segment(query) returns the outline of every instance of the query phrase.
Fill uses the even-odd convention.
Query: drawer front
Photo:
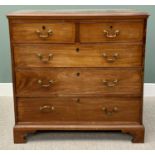
[[[80,26],[80,42],[117,42],[134,41],[141,41],[143,40],[143,36],[144,26],[143,22],[121,22],[116,21],[118,22],[114,22],[96,23],[81,23]]]
[[[115,69],[89,68],[55,68],[47,69],[47,68],[42,70],[38,69],[16,70],[16,91],[18,96],[29,96],[36,97],[40,96],[44,97],[47,96],[49,97],[53,95],[59,96],[68,95],[84,95],[82,96],[88,95],[92,96],[93,95],[121,95],[125,94],[130,95],[141,95],[141,84],[142,80],[141,75],[141,70],[135,69],[120,69],[122,70]]]
[[[37,43],[73,43],[75,40],[75,24],[73,23],[16,23],[18,24],[13,24],[12,29],[12,41],[15,42],[20,42]]]
[[[81,122],[93,122],[106,123],[110,123],[114,122],[115,124],[123,122],[137,122],[137,124],[140,120],[141,100],[138,98],[101,98],[97,97],[85,98],[80,97],[82,98],[38,98],[40,99],[32,98],[21,98],[17,99],[17,103],[18,121],[21,122],[33,122],[37,123],[46,122],[57,122],[61,124],[63,122],[74,122],[78,124]]]
[[[22,45],[14,46],[14,50],[15,64],[18,67],[140,67],[142,64],[142,46],[140,45],[136,45],[124,44],[126,45],[118,44],[105,44],[103,45],[81,45],[79,46],[71,45]]]

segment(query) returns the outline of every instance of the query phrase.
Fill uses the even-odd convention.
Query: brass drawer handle
[[[102,109],[105,113],[106,114],[109,116],[110,116],[114,113],[118,112],[118,107],[114,106],[116,107],[112,107],[114,108],[110,110],[106,107],[103,107]]]
[[[109,56],[105,53],[102,54],[102,55],[106,60],[108,63],[112,63],[115,62],[119,55],[117,54],[119,53],[115,53],[111,56]]]
[[[114,79],[116,80],[104,80],[102,81],[105,86],[109,87],[113,87],[117,85],[118,83],[118,79]]]
[[[37,55],[40,60],[41,61],[45,63],[46,63],[53,59],[53,54],[49,54],[47,58],[46,58],[40,53],[37,54]]]
[[[40,111],[46,113],[48,113],[54,110],[55,108],[53,106],[49,105],[43,105],[45,106],[40,106]]]
[[[45,39],[52,35],[53,33],[51,29],[46,30],[45,26],[44,28],[43,26],[42,31],[38,30],[35,31],[38,35],[40,38]]]
[[[53,80],[48,81],[48,84],[43,84],[43,81],[42,80],[38,80],[38,85],[39,83],[42,87],[46,87],[46,88],[51,86],[51,85],[55,83],[55,81]]]
[[[111,38],[112,39],[117,37],[120,33],[120,32],[121,31],[117,30],[112,31],[114,30],[103,30],[104,35],[108,38]]]

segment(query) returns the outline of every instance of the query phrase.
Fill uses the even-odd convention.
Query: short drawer
[[[57,122],[61,124],[63,122],[75,122],[75,124],[80,124],[80,122],[92,122],[105,124],[103,123],[110,123],[114,122],[115,124],[119,123],[120,124],[126,122],[126,123],[133,122],[137,123],[140,121],[141,111],[141,100],[138,98],[104,98],[94,97],[88,98],[84,97],[78,98],[67,97],[67,98],[62,97],[60,98],[38,98],[40,99],[34,98],[21,98],[17,99],[17,104],[18,122],[33,122],[37,123],[48,122]]]
[[[138,67],[142,66],[142,58],[143,52],[142,47],[141,45],[121,44],[115,44],[93,45],[77,45],[79,46],[73,45],[40,45],[42,44],[36,45],[25,45],[21,44],[23,45],[15,45],[14,48],[15,65],[20,68],[25,67]]]
[[[143,39],[144,23],[142,22],[137,22],[133,21],[129,22],[118,21],[114,22],[113,21],[111,22],[95,23],[89,22],[91,23],[81,23],[80,26],[80,42],[118,42],[137,41],[142,41]]]
[[[12,41],[15,42],[20,42],[37,43],[73,43],[75,40],[75,24],[73,23],[67,23],[63,22],[61,23],[18,23],[14,23],[12,27]]]
[[[91,68],[45,68],[43,69],[26,69],[20,70],[20,69],[16,71],[16,95],[19,96],[43,97],[71,95],[81,95],[85,96],[86,95],[90,96],[95,95],[132,95],[136,96],[141,94],[142,76],[140,69],[113,69]]]

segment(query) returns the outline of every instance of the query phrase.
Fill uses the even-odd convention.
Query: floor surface
[[[131,139],[132,137],[126,134],[123,134],[115,132],[59,132],[51,132],[39,133],[33,134],[28,137],[28,142],[25,144],[14,144],[13,141],[13,136],[12,129],[14,125],[14,120],[13,99],[10,97],[0,97],[0,149],[3,150],[11,150],[9,149],[18,150],[24,149],[27,150],[63,150],[102,150],[106,149],[110,150],[117,149],[115,150],[134,149],[132,150],[139,149],[155,149],[155,97],[148,97],[144,99],[144,114],[145,136],[145,143],[143,144],[135,144],[131,143]]]

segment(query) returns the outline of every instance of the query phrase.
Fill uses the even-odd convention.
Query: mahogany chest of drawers
[[[144,142],[144,127],[142,122],[143,96],[143,85],[144,63],[145,47],[146,33],[147,13],[135,12],[106,11],[100,12],[63,12],[29,11],[25,12],[21,11],[8,14],[11,42],[12,64],[15,116],[14,139],[14,143],[24,143],[27,134],[41,130],[98,130],[103,131],[107,130],[114,131],[119,131],[133,135],[133,142]]]

